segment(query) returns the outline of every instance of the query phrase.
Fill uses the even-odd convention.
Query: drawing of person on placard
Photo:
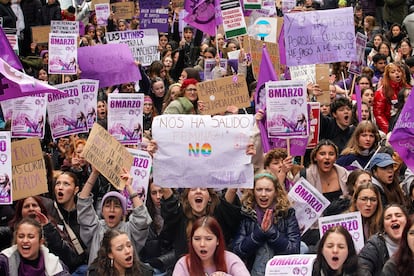
[[[9,176],[5,173],[0,173],[0,203],[10,203],[11,201],[11,194],[10,196],[11,185]]]
[[[76,128],[85,128],[86,126],[86,117],[83,112],[79,112],[77,113]]]
[[[306,118],[305,114],[302,113],[302,114],[298,116],[297,123],[296,121],[295,131],[299,132],[306,131],[307,129],[307,125]]]
[[[89,125],[93,125],[94,121],[95,123],[96,117],[96,112],[94,107],[91,107],[88,112],[87,117],[87,124]]]

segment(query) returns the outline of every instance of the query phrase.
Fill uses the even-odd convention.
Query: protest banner
[[[14,101],[17,99],[11,99],[7,100],[2,100],[0,103],[1,108],[3,113],[3,117],[5,122],[9,120],[11,121],[12,119],[12,115],[14,108]]]
[[[153,28],[158,30],[160,32],[168,33],[169,26],[168,23],[168,12],[169,0],[154,0],[150,1],[146,0],[139,0],[139,6],[140,10],[139,27],[141,29],[149,29]]]
[[[160,59],[160,54],[158,50],[158,33],[157,29],[145,29],[141,30],[129,30],[125,31],[109,32],[105,34],[108,44],[127,44],[135,60],[137,60],[144,66],[149,66],[152,62]]]
[[[265,44],[268,52],[271,63],[277,75],[280,75],[280,64],[279,49],[278,44],[270,42],[263,41],[251,38],[247,36],[243,36],[244,49],[247,49],[248,53],[250,53],[252,62],[253,72],[257,80],[258,79],[260,66],[262,58],[263,43]]]
[[[183,20],[190,25],[212,36],[214,36],[218,33],[217,30],[218,25],[222,24],[222,18],[221,13],[220,0],[186,0],[184,6],[186,14]]]
[[[303,255],[296,254],[291,255],[281,255],[275,256],[267,262],[265,272],[265,276],[278,276],[293,275],[310,276],[312,275],[313,265],[317,255],[315,254],[301,254]]]
[[[9,131],[0,131],[0,190],[0,205],[12,204],[12,171],[11,150],[11,135]]]
[[[109,5],[110,0],[91,0],[90,9],[92,11],[96,10],[95,5],[100,4],[104,4],[108,3]]]
[[[105,3],[103,4],[96,4],[95,7],[96,17],[98,26],[107,26],[110,13],[110,7],[109,3]]]
[[[281,4],[283,13],[287,13],[294,9],[296,6],[296,0],[283,0],[285,1],[281,1]]]
[[[29,96],[25,97],[21,97],[17,99],[13,102],[13,106],[11,130],[12,136],[14,138],[24,138],[37,137],[43,140],[46,120],[46,111],[47,103],[46,94],[40,94],[38,95]]]
[[[208,114],[213,115],[222,113],[226,111],[228,106],[236,106],[240,108],[249,107],[250,105],[250,99],[246,82],[244,76],[240,75],[235,75],[197,83],[198,95],[199,100],[205,104],[205,110],[202,114]]]
[[[158,143],[158,150],[153,161],[154,182],[161,186],[173,188],[180,187],[231,188],[253,188],[253,167],[250,163],[251,157],[246,154],[246,149],[253,126],[254,120],[253,115],[233,115],[223,116],[197,115],[160,115],[155,117],[152,126],[153,137]]]
[[[205,59],[204,62],[204,75],[203,80],[205,81],[214,79],[213,78],[213,70],[216,65],[216,60],[214,59]]]
[[[15,35],[5,34],[2,28],[0,26],[0,56],[3,60],[14,68],[20,71],[23,67],[16,53],[16,49],[18,53],[18,43],[17,36]],[[11,42],[11,36],[13,37],[14,43]]]
[[[134,1],[129,1],[131,2],[116,2],[109,5],[111,5],[111,9],[114,13],[117,18],[128,19],[132,19],[135,13],[135,5]]]
[[[51,33],[49,36],[49,48],[48,71],[49,74],[77,74],[77,35],[67,34],[55,34]]]
[[[88,130],[84,107],[83,98],[79,88],[79,82],[71,82],[58,85],[56,87],[66,92],[66,95],[48,95],[47,100],[48,103],[47,108],[50,127],[53,139],[54,139],[78,133],[86,133]]]
[[[262,41],[266,41],[274,43],[277,43],[277,19],[273,17],[258,17],[254,22],[253,24],[249,26],[249,35],[253,36],[256,38],[254,39],[259,39]]]
[[[88,129],[91,129],[96,120],[97,116],[97,98],[99,86],[99,81],[97,80],[80,79],[72,83],[77,83],[78,85],[78,89],[81,91],[84,105],[84,109],[87,113],[86,117],[87,125]]]
[[[78,51],[78,56],[79,66],[81,70],[81,78],[88,79],[99,80],[99,88],[130,82],[134,82],[141,79],[141,76],[139,70],[134,61],[134,59],[128,46],[124,44],[105,44],[103,45],[96,45],[92,47],[81,47]]]
[[[349,66],[348,69],[349,72],[357,76],[361,75],[364,62],[365,58],[365,52],[367,40],[367,36],[357,31],[356,36],[356,59],[351,61]]]
[[[2,59],[0,57],[0,101],[36,94],[49,93],[59,94],[63,94],[63,92],[42,81],[36,79],[17,70],[8,64]]]
[[[310,113],[309,120],[309,137],[308,142],[307,149],[313,149],[319,143],[319,139],[320,119],[320,103],[318,102],[308,102],[309,108],[309,115]]]
[[[220,3],[221,13],[224,31],[227,39],[234,38],[232,37],[242,36],[247,34],[247,29],[242,10],[239,0],[221,0]]]
[[[364,246],[364,239],[363,226],[362,221],[361,214],[358,210],[358,212],[353,212],[336,215],[331,216],[321,217],[318,219],[320,236],[322,238],[323,234],[332,227],[340,225],[344,227],[350,234],[353,240],[357,254]]]
[[[302,236],[317,219],[321,216],[323,212],[330,204],[329,200],[325,198],[322,194],[305,179],[302,176],[295,184],[289,192],[288,196],[293,208],[294,208],[300,231]]]
[[[88,138],[87,142],[82,153],[83,157],[103,175],[107,178],[110,183],[118,190],[123,190],[125,187],[125,181],[121,179],[120,175],[124,173],[123,169],[129,171],[133,162],[133,156],[127,151],[125,147],[113,138],[104,128],[97,123],[96,122],[93,126]]]
[[[55,20],[52,20],[50,25],[51,29],[50,28],[51,33],[60,34],[73,34],[77,36],[79,35],[79,21],[56,20]]]
[[[308,124],[307,95],[305,83],[301,80],[289,80],[287,81],[275,81],[267,82],[265,86],[266,92],[266,112],[268,133],[269,137],[308,137]]]
[[[244,2],[244,9],[247,10],[252,10],[259,9],[259,11],[262,7],[262,0],[247,0],[245,1]]]
[[[414,93],[413,88],[410,94],[407,99],[405,103],[398,119],[392,131],[390,136],[389,141],[395,151],[397,151],[399,155],[408,167],[414,172],[414,115]]]
[[[38,44],[47,44],[49,41],[49,33],[51,32],[51,28],[50,25],[45,25],[47,26],[34,26],[29,28],[31,28],[32,36],[32,42],[34,42]]]
[[[39,138],[29,138],[23,140],[12,142],[11,146],[12,178],[12,189],[13,201],[32,196],[48,192],[48,188],[46,174],[46,169]]]
[[[356,52],[354,22],[353,7],[334,9],[319,11],[314,11],[291,13],[284,14],[284,32],[286,56],[286,61],[288,66],[312,64],[320,64],[355,60],[356,56]]]
[[[133,163],[130,170],[130,173],[133,179],[132,186],[133,190],[138,194],[139,198],[143,201],[145,206],[147,199],[147,195],[150,196],[149,186],[149,182],[152,165],[152,159],[150,154],[146,151],[135,149],[127,148],[128,152],[132,155],[133,159]],[[126,187],[123,192],[127,199],[127,209],[133,209],[133,204],[131,199],[129,199],[129,194]]]
[[[108,113],[107,117],[108,123],[108,132],[119,142],[124,145],[136,145],[142,141],[143,125],[143,109],[144,93],[138,93],[133,94],[127,93],[110,93],[108,96]]]

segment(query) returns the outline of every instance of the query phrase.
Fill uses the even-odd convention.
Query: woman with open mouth
[[[153,275],[152,269],[146,265],[140,262],[135,252],[131,241],[127,233],[116,229],[111,229],[104,233],[101,245],[98,252],[98,255],[89,268],[89,276],[109,276],[113,275],[128,276],[148,276]]]
[[[265,275],[266,262],[276,255],[300,254],[300,232],[294,209],[292,208],[288,199],[287,193],[276,177],[270,171],[264,170],[255,175],[254,180],[254,188],[246,191],[242,198],[242,212],[243,218],[240,225],[238,234],[234,240],[233,252],[240,256],[245,262],[252,276]]]
[[[325,232],[319,244],[317,252],[317,256],[313,266],[312,276],[331,275],[357,275],[358,265],[358,259],[352,238],[348,231],[341,226],[334,226]]]
[[[369,239],[365,245],[361,250],[359,254],[359,260],[361,275],[380,275],[384,265],[387,261],[397,250],[403,236],[403,232],[408,220],[408,214],[404,207],[398,204],[392,204],[385,207],[380,226],[380,231]],[[409,274],[400,274],[403,275],[411,275]]]
[[[21,220],[16,226],[14,236],[15,238],[14,245],[2,251],[0,255],[0,275],[46,275],[67,276],[71,275],[64,264],[60,261],[58,257],[49,252],[48,248],[44,245],[45,241],[41,224],[33,218],[28,217]]]
[[[357,187],[355,192],[351,201],[351,205],[349,209],[350,212],[354,212],[359,211],[361,214],[363,226],[364,234],[364,240],[365,242],[373,235],[379,231],[379,226],[382,216],[383,209],[382,207],[381,198],[378,189],[371,183],[364,183]]]
[[[172,275],[175,276],[233,276],[249,276],[250,274],[242,260],[238,256],[231,252],[225,250],[226,246],[223,233],[217,220],[212,217],[206,216],[200,218],[194,222],[191,231],[189,245],[189,253],[182,257],[180,259],[176,264]]]

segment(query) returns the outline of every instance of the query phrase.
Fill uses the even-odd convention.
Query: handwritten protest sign
[[[108,18],[110,14],[110,7],[109,3],[105,3],[103,4],[96,4],[95,7],[96,17],[98,26],[107,26],[108,20]]]
[[[319,227],[320,237],[322,237],[325,232],[329,229],[335,226],[340,225],[342,226],[349,232],[353,239],[356,251],[359,252],[364,246],[364,238],[362,221],[361,217],[361,213],[359,212],[354,212],[324,217],[320,217],[318,221],[319,223]]]
[[[284,255],[275,256],[267,262],[265,273],[265,276],[279,276],[292,275],[311,276],[312,274],[314,260],[316,259],[316,255],[314,254],[298,255],[300,254]]]
[[[52,136],[55,139],[77,133],[84,133],[88,131],[83,99],[78,83],[80,82],[71,82],[58,85],[56,87],[66,92],[68,94],[56,95],[48,94],[47,98],[48,104],[47,108]]]
[[[158,33],[157,29],[145,29],[141,30],[130,30],[126,31],[110,32],[106,33],[106,37],[108,44],[127,44],[134,58],[140,62],[144,66],[148,66],[154,61],[159,59],[160,54],[158,50]]]
[[[23,97],[18,98],[14,101],[13,106],[14,109],[12,115],[12,137],[17,138],[28,137],[33,137],[44,138],[44,131],[46,120],[46,111],[47,103],[46,94],[39,94],[39,95]]]
[[[168,12],[169,0],[154,0],[150,1],[146,0],[139,0],[140,14],[140,29],[148,29],[153,28],[158,29],[159,32],[163,32],[168,33]]]
[[[35,42],[39,44],[45,43],[47,44],[49,40],[49,33],[51,32],[51,28],[50,25],[46,25],[48,26],[35,26],[31,27],[32,35],[32,42]]]
[[[12,185],[12,189],[13,201],[31,196],[37,195],[48,192],[45,163],[43,157],[43,153],[41,147],[39,138],[30,138],[28,139],[20,140],[12,143],[11,155],[13,180]]]
[[[80,79],[80,80],[73,82],[78,84],[78,88],[80,92],[81,90],[84,105],[84,109],[87,113],[86,118],[88,129],[91,129],[96,120],[97,114],[96,107],[97,109],[97,98],[99,85],[99,81],[97,80]]]
[[[266,111],[267,119],[267,128],[269,137],[301,137],[308,136],[308,123],[307,98],[306,87],[304,81],[300,80],[295,81],[291,80],[289,81],[275,81],[267,82],[265,86],[266,90],[266,103],[267,107]]]
[[[119,2],[113,3],[111,4],[111,8],[117,18],[128,19],[132,19],[135,13],[135,5],[134,1],[129,1],[131,2]]]
[[[247,33],[247,29],[242,10],[239,0],[221,0],[220,3],[222,18],[225,35],[227,39],[234,37],[246,35]]]
[[[287,65],[291,66],[296,65],[332,63],[334,62],[355,60],[356,52],[354,23],[353,8],[349,7],[350,8],[332,9],[321,11],[315,11],[291,13],[284,14],[284,32],[286,56]]]
[[[298,221],[299,227],[301,234],[305,233],[316,220],[320,217],[323,212],[330,204],[329,200],[328,200],[314,187],[306,180],[302,176],[295,184],[289,192],[288,197],[292,204],[292,206],[295,210],[296,217]]]
[[[149,153],[146,151],[135,149],[127,148],[128,152],[133,156],[133,165],[131,166],[130,173],[133,179],[132,186],[133,190],[137,193],[141,200],[145,203],[147,199],[147,195],[150,195],[149,186],[149,182],[152,165],[152,159]],[[125,188],[123,192],[126,196],[127,200],[127,208],[131,210],[133,205],[129,197],[129,193]]]
[[[253,72],[258,80],[258,76],[260,67],[260,63],[262,59],[263,44],[265,44],[272,64],[274,68],[277,75],[280,75],[280,63],[279,48],[277,43],[268,42],[250,38],[244,35],[243,39],[245,47],[244,48],[250,52],[253,69]]]
[[[203,187],[210,188],[239,187],[252,188],[253,180],[253,168],[250,163],[251,157],[246,155],[246,149],[253,126],[254,119],[252,115],[233,115],[223,116],[197,115],[161,115],[155,117],[152,126],[153,137],[158,143],[159,149],[154,157],[154,182],[165,187]],[[201,181],[193,181],[197,178]]]
[[[89,79],[99,80],[99,87],[106,87],[123,83],[140,80],[141,76],[138,67],[135,65],[133,57],[128,46],[124,44],[105,44],[103,45],[96,45],[92,47],[81,47],[78,51],[78,59],[82,78]]]
[[[132,94],[128,93],[112,93],[108,95],[108,131],[116,140],[125,145],[136,145],[142,141],[143,125],[143,109],[144,93],[136,93]]]
[[[49,74],[77,74],[77,35],[69,34],[55,34],[51,33],[49,36],[49,51],[48,70]]]
[[[110,0],[92,0],[90,6],[90,10],[93,11],[96,9],[95,6],[97,4],[103,4],[108,3],[109,5]]]
[[[199,99],[205,103],[206,108],[205,112],[203,111],[204,114],[218,114],[226,111],[228,106],[236,106],[240,108],[246,107],[250,106],[250,99],[248,94],[248,90],[246,82],[244,76],[238,75],[234,75],[236,76],[231,76],[209,81],[200,82],[197,84],[198,94]]]
[[[51,30],[50,28],[51,33],[70,34],[80,35],[79,34],[79,21],[53,20],[51,22]]]
[[[12,204],[12,170],[11,149],[11,136],[9,131],[1,131],[0,134],[0,205]]]
[[[120,178],[120,176],[123,172],[123,168],[129,171],[133,162],[133,156],[127,151],[125,147],[117,141],[102,127],[99,124],[95,123],[91,131],[84,149],[82,155],[92,166],[96,167],[99,172],[106,177],[113,186],[118,190],[123,190],[125,187],[125,181]]]

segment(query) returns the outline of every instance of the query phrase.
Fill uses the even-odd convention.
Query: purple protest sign
[[[403,160],[410,169],[414,171],[414,113],[414,94],[412,89],[410,94],[404,106],[396,123],[389,139],[389,142],[398,153]]]
[[[365,57],[365,51],[367,40],[367,36],[359,32],[357,32],[356,37],[356,60],[352,60],[348,69],[349,72],[355,75],[361,75]]]
[[[139,0],[140,15],[139,22],[140,29],[145,29],[154,28],[161,32],[168,33],[168,10],[169,0],[154,0],[150,1],[146,0]]]
[[[123,83],[136,81],[141,79],[140,73],[135,63],[131,52],[127,44],[105,44],[103,45],[98,45],[90,47],[82,47],[78,49],[78,60],[82,78],[99,80],[99,87],[106,87]]]
[[[284,38],[284,27],[283,24],[279,35],[278,42],[279,47],[280,63],[286,65],[286,54]]]
[[[222,21],[220,6],[220,0],[188,0],[185,4],[185,10],[189,13],[183,20],[190,25],[208,34],[214,36],[216,35],[216,28],[218,24]]]
[[[0,26],[0,57],[4,60],[15,69],[19,70],[23,69],[23,67],[20,61],[15,53],[12,48],[2,28]]]
[[[51,86],[46,83],[36,79],[21,72],[17,70],[0,58],[0,101],[15,98],[36,94],[51,93],[66,94]]]
[[[350,8],[332,9],[321,11],[315,11],[292,13],[285,14],[284,19],[284,29],[286,56],[286,61],[288,66],[312,64],[317,64],[330,63],[342,61],[350,61],[356,59],[356,50],[353,9],[349,7]]]

